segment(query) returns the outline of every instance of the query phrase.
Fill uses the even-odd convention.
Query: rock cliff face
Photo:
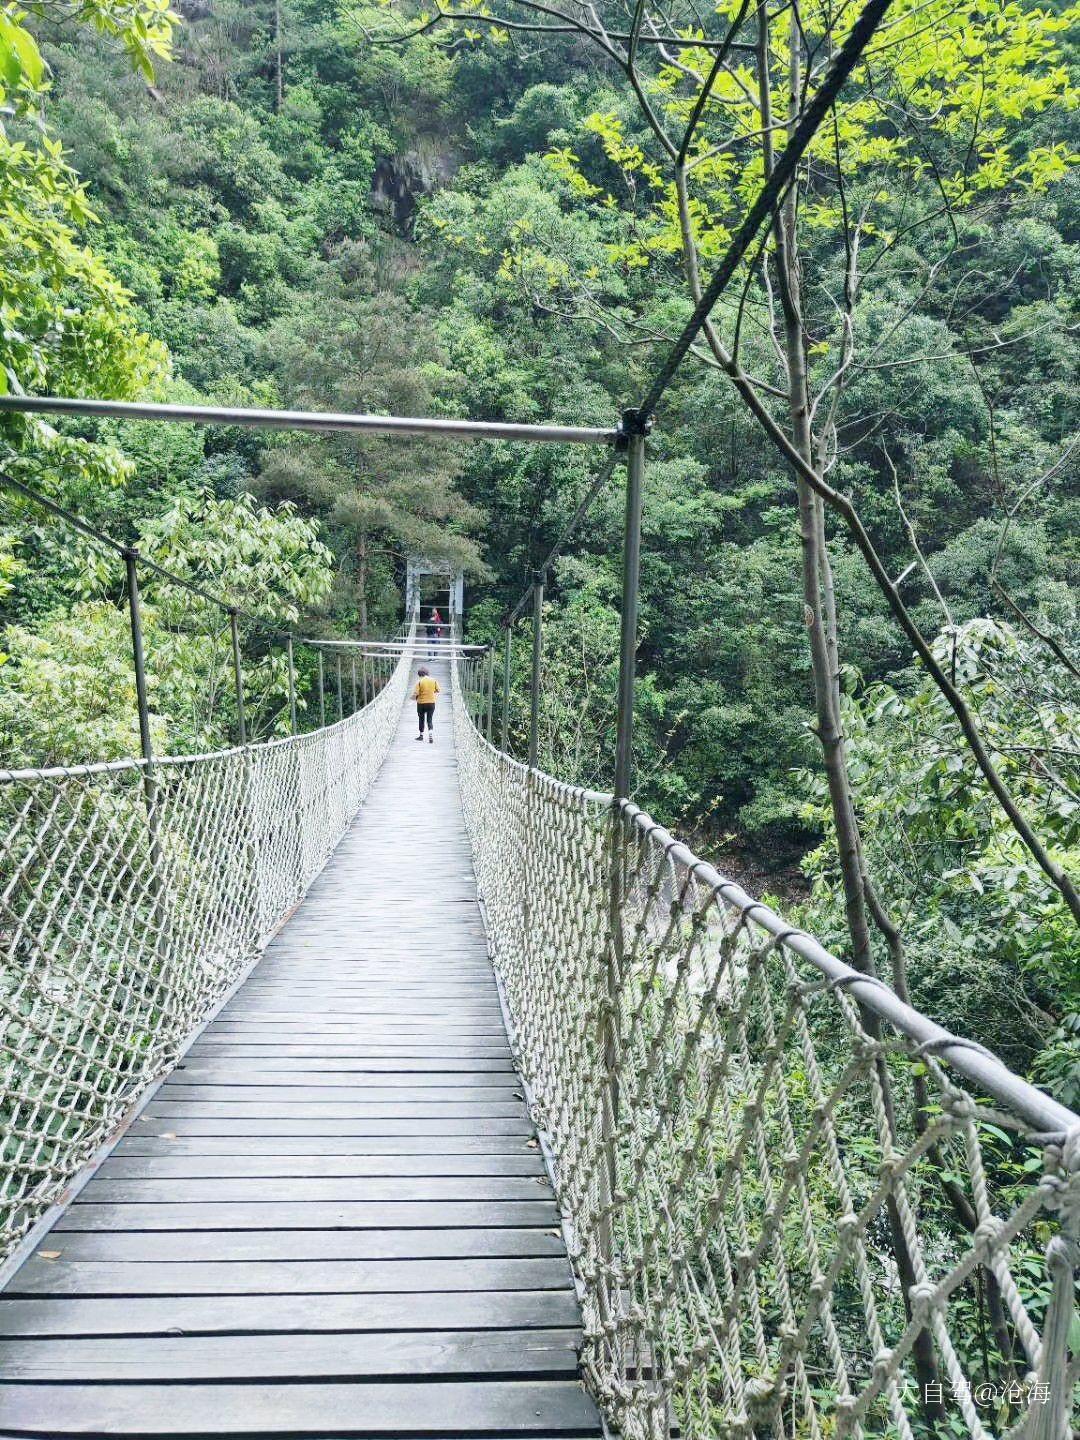
[[[458,158],[431,145],[416,148],[401,155],[383,158],[377,163],[372,184],[372,207],[403,230],[408,228],[420,197],[434,191],[451,180],[458,167]]]

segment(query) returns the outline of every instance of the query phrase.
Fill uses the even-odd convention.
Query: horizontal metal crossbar
[[[363,414],[112,401],[66,397],[48,397],[0,395],[0,413],[27,413],[247,427],[252,428],[324,432],[373,433],[411,437],[424,436],[460,440],[495,440],[584,445],[612,445],[619,440],[619,430],[592,427],[479,421],[434,417],[395,417]]]
[[[333,637],[297,637],[300,643],[315,648],[358,650],[373,654],[394,655],[413,647],[411,642],[370,641]],[[485,653],[490,647],[485,645],[456,643],[421,636],[415,643],[419,649],[428,648],[434,651],[442,658],[453,654],[472,655]]]

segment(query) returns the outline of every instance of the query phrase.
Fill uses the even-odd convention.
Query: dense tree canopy
[[[896,598],[987,740],[988,756],[1053,865],[1075,876],[1080,845],[1077,709],[1076,293],[1080,293],[1074,10],[1018,0],[895,0],[882,32],[813,145],[783,214],[747,259],[667,397],[649,453],[643,569],[638,795],[654,813],[807,913],[832,944],[859,957],[843,835],[850,820],[863,858],[864,901],[904,920],[906,984],[945,1020],[970,1031],[1004,991],[992,1043],[1075,1101],[1080,1049],[1074,930],[1062,896],[993,797],[952,708],[897,620]],[[643,27],[628,66],[630,6],[563,7],[578,28],[540,32],[530,7],[318,6],[309,0],[94,3],[76,28],[46,1],[1,13],[0,386],[33,391],[608,424],[640,394],[854,18],[855,8],[722,5],[702,21],[689,6],[668,11],[674,35]],[[4,467],[189,575],[259,593],[266,608],[324,630],[380,632],[397,619],[406,553],[443,553],[467,568],[472,638],[490,641],[599,463],[584,452],[501,443],[462,449],[430,443],[3,420]],[[0,736],[20,763],[118,755],[136,744],[124,647],[122,569],[9,494],[0,496],[0,598],[6,624],[0,680]],[[541,719],[541,760],[558,774],[596,786],[611,782],[622,504],[614,480],[550,579]],[[231,726],[222,623],[148,587],[148,638],[160,743],[180,749],[223,741]],[[265,728],[283,699],[280,655],[247,635]],[[809,476],[851,504],[894,592],[883,590],[842,511],[816,498]],[[524,745],[527,649],[522,631],[514,656],[513,741]],[[887,969],[885,931],[868,923],[867,949]],[[820,615],[821,653],[808,646],[808,612]],[[739,45],[716,59],[733,20]]]

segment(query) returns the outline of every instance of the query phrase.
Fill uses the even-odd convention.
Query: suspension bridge
[[[245,730],[239,607],[98,533],[9,475],[0,481],[124,557],[141,755],[118,762],[0,772],[0,1241],[0,1436],[280,1436],[318,1440],[624,1436],[628,1440],[894,1440],[1069,1440],[1080,1368],[1080,1118],[1017,1076],[972,1038],[954,1036],[746,893],[642,812],[631,799],[638,578],[646,437],[664,392],[797,173],[811,141],[890,4],[866,0],[638,406],[608,428],[0,396],[0,411],[609,448],[571,519],[506,621],[501,746],[494,745],[494,654],[468,651],[457,628],[442,650],[443,705],[435,745],[416,745],[406,702],[418,649],[414,612],[384,646],[318,642],[318,728],[298,731],[294,633],[286,635],[289,734],[255,744]],[[539,771],[537,742],[545,575],[593,500],[626,461],[617,736],[612,795],[575,788]],[[237,746],[197,756],[153,753],[138,596],[147,568],[228,612],[236,692]],[[902,631],[962,723],[963,705],[844,500],[785,439],[783,455],[813,496],[835,502]],[[531,730],[526,764],[508,754],[510,625],[532,601]],[[1001,804],[1012,803],[971,727],[970,754]]]
[[[352,762],[383,759],[364,808],[291,918],[141,1106],[10,1280],[0,1304],[0,1429],[31,1434],[417,1433],[599,1434],[596,1410],[577,1379],[581,1321],[553,1193],[514,1068],[483,932],[457,786],[453,725],[439,726],[437,744],[414,753],[415,720],[400,708],[408,660],[404,657],[376,716],[361,711],[352,729],[371,728]]]
[[[564,785],[492,746],[491,665],[449,640],[432,666],[448,697],[432,745],[417,745],[407,688],[421,647],[413,626],[401,632],[385,683],[352,714],[304,735],[178,760],[141,761],[0,774],[6,840],[3,882],[4,1233],[12,1249],[0,1294],[0,1436],[636,1436],[925,1435],[947,1413],[953,1433],[1065,1440],[1078,1365],[1071,1339],[1080,1133],[1076,1120],[973,1043],[950,1036],[718,875],[630,803]],[[968,1211],[950,1222],[936,1173],[945,1166]],[[904,1099],[914,1073],[923,1088],[918,1112]]]

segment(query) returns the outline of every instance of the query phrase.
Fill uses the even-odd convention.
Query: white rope
[[[914,1032],[868,1020],[839,961],[811,964],[811,941],[713,871],[647,817],[517,764],[485,742],[469,717],[483,706],[454,663],[454,706],[462,794],[493,959],[509,1002],[520,1063],[555,1160],[557,1189],[585,1307],[585,1376],[624,1440],[662,1440],[675,1424],[688,1440],[865,1436],[1024,1436],[1028,1440],[1067,1440],[1072,1393],[1068,1332],[1080,1230],[1080,1119],[1056,1106],[1069,1134],[1045,1135],[1030,1118],[1043,1102],[982,1049],[943,1035],[889,997],[881,1004]],[[977,1054],[1003,1081],[992,1091],[979,1090],[942,1060]],[[913,1079],[916,1068],[927,1090],[928,1111],[917,1124]],[[957,1190],[974,1218],[974,1231],[957,1218]],[[905,1296],[900,1260],[911,1274]]]
[[[366,797],[395,733],[409,678],[411,650],[405,649],[388,683],[369,704],[340,722],[308,734],[208,755],[156,759],[149,795],[142,762],[0,772],[0,1251],[10,1247],[61,1191],[148,1083],[168,1069],[184,1040],[256,956],[317,875]]]

